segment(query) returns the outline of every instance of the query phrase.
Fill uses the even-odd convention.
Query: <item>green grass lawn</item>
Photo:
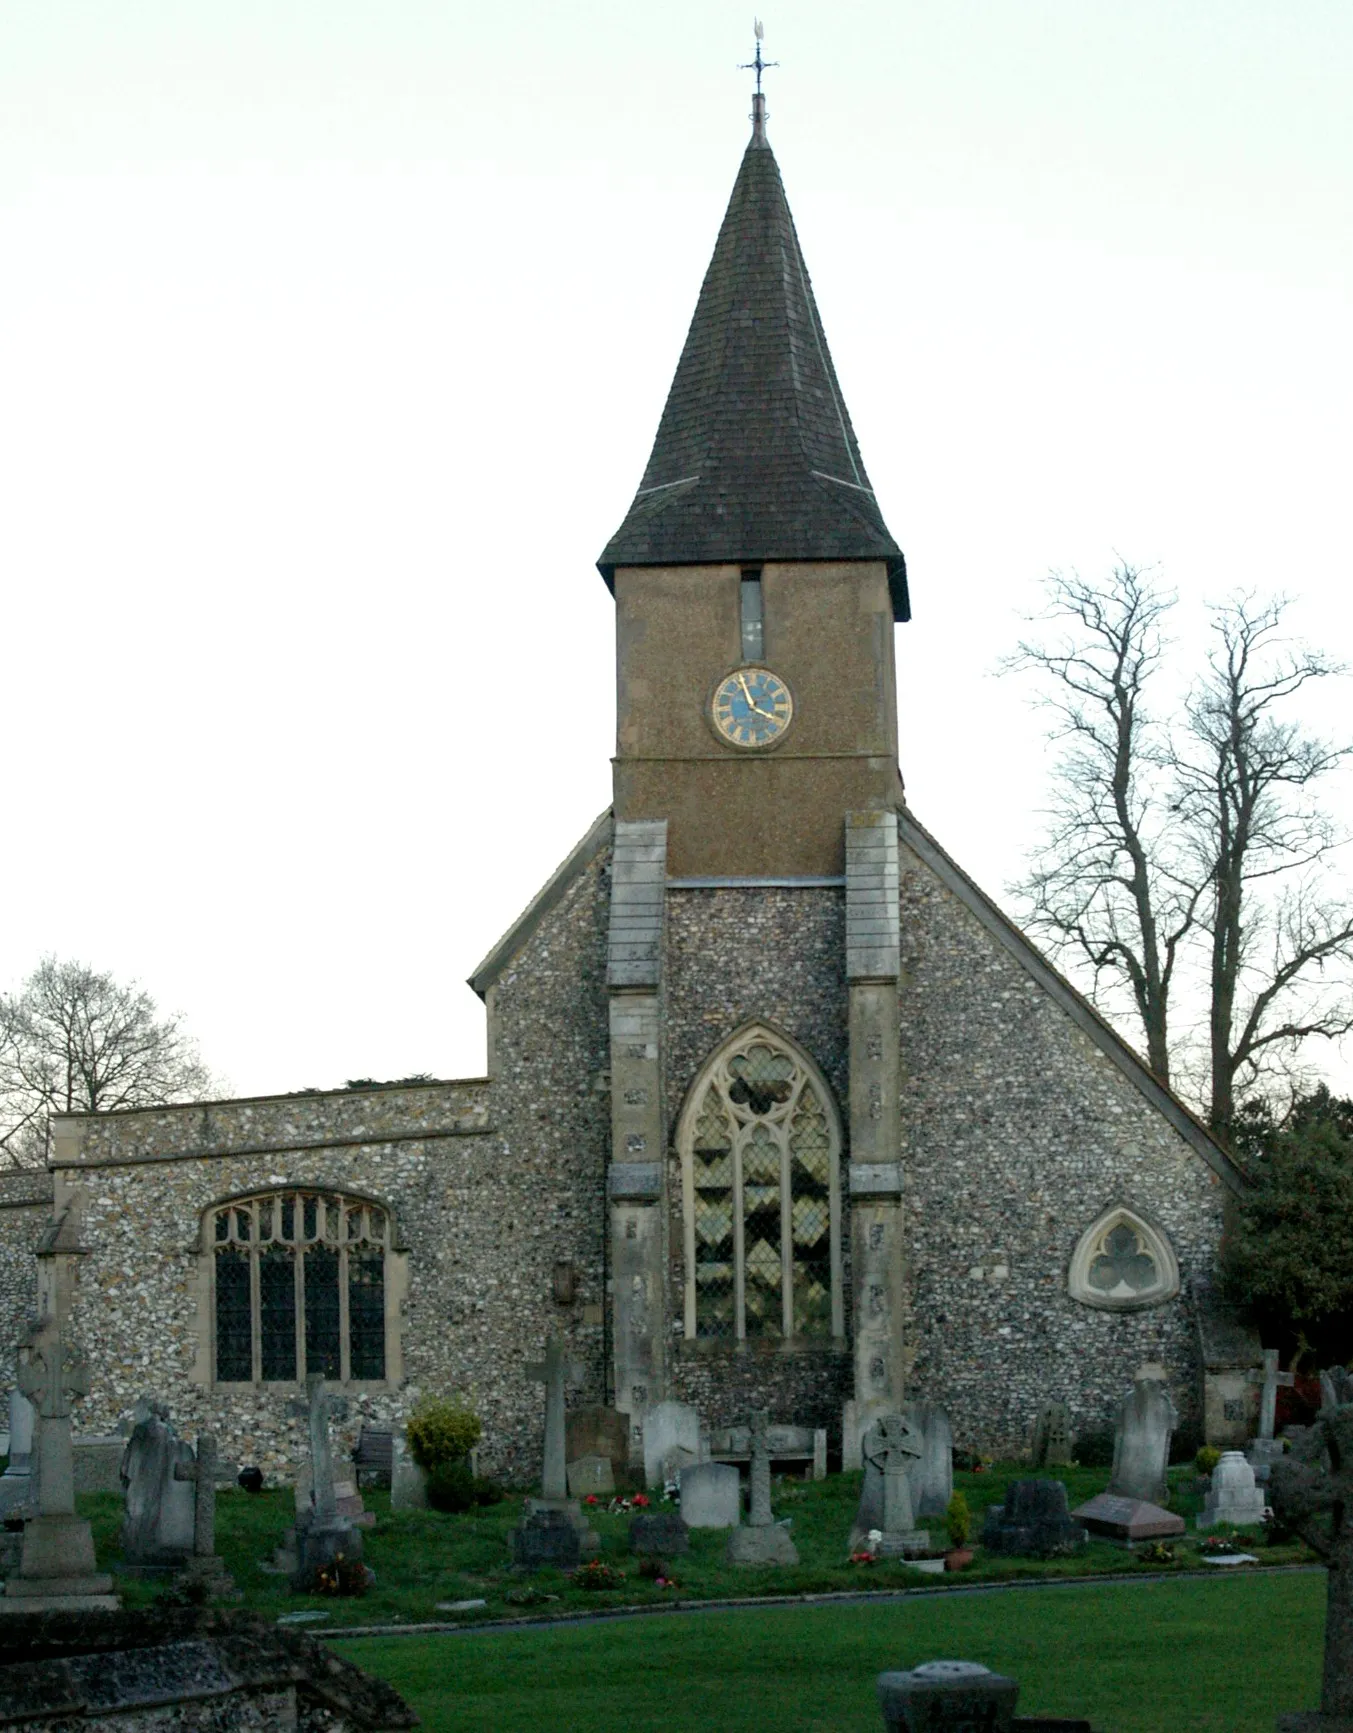
[[[311,1608],[324,1611],[330,1625],[422,1622],[449,1618],[435,1609],[438,1602],[484,1598],[488,1608],[464,1616],[469,1620],[521,1616],[533,1610],[549,1612],[737,1596],[964,1584],[1017,1579],[1155,1570],[1121,1547],[1099,1540],[1069,1559],[1045,1562],[982,1556],[961,1576],[925,1577],[897,1560],[860,1568],[847,1563],[846,1548],[862,1477],[851,1473],[816,1483],[776,1481],[775,1514],[790,1517],[801,1564],[792,1569],[754,1569],[724,1565],[725,1534],[717,1531],[694,1531],[689,1555],[672,1561],[680,1589],[665,1591],[640,1578],[627,1548],[628,1517],[595,1514],[604,1558],[626,1574],[623,1586],[613,1591],[585,1592],[557,1573],[542,1572],[524,1582],[510,1573],[507,1531],[521,1519],[521,1498],[463,1515],[390,1511],[388,1494],[367,1494],[379,1524],[364,1535],[364,1556],[375,1572],[375,1586],[362,1598],[337,1600],[292,1596],[284,1579],[261,1570],[294,1517],[294,1502],[289,1489],[251,1496],[234,1489],[218,1497],[218,1547],[251,1608],[272,1615]],[[973,1507],[975,1536],[987,1503],[999,1502],[1009,1481],[1028,1470],[1011,1463],[979,1475],[967,1473],[954,1477]],[[81,1509],[93,1519],[100,1560],[106,1568],[116,1562],[121,1500],[111,1494],[81,1499]],[[1066,1481],[1072,1507],[1105,1487],[1107,1470],[1074,1468],[1055,1472]],[[1198,1502],[1191,1470],[1177,1470],[1173,1506],[1189,1519]],[[158,1586],[124,1579],[119,1586],[127,1605],[146,1604],[159,1592]],[[1255,1550],[1267,1564],[1309,1558],[1301,1547],[1270,1547],[1259,1542]],[[1176,1547],[1175,1572],[1199,1567],[1194,1535]],[[523,1591],[538,1597],[535,1609],[521,1605]],[[942,1540],[942,1523],[931,1524],[936,1541]]]
[[[712,1733],[881,1733],[873,1682],[878,1671],[940,1657],[973,1659],[1020,1679],[1020,1712],[1089,1716],[1098,1733],[1271,1733],[1279,1710],[1314,1706],[1318,1699],[1325,1585],[1323,1574],[1248,1574],[1211,1579],[1033,1589],[983,1595],[942,1595],[896,1603],[769,1608],[462,1635],[342,1640],[341,1653],[394,1684],[422,1717],[427,1733],[526,1733],[538,1729],[593,1733],[706,1730]]]

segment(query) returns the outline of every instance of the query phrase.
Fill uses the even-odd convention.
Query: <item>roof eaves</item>
[[[574,881],[612,838],[612,810],[609,806],[593,823],[586,834],[565,859],[527,907],[468,978],[468,984],[482,998],[548,914],[562,899]]]
[[[1048,961],[1022,930],[1018,928],[954,861],[906,807],[899,808],[900,838],[967,907],[987,932],[999,942],[1149,1102],[1156,1107],[1232,1191],[1241,1195],[1250,1183],[1244,1171],[1203,1122],[1167,1087],[1089,1002]]]

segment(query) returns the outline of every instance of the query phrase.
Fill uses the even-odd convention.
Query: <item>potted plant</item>
[[[971,1528],[971,1513],[965,1496],[962,1491],[955,1491],[951,1497],[946,1508],[945,1521],[950,1548],[944,1559],[945,1569],[951,1571],[960,1570],[971,1564],[974,1554],[967,1544]]]

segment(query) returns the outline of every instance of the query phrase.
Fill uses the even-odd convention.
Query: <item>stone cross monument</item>
[[[88,1394],[89,1376],[83,1357],[66,1347],[57,1317],[49,1311],[36,1321],[18,1355],[18,1385],[34,1407],[38,1479],[38,1515],[25,1523],[21,1566],[18,1575],[7,1580],[0,1611],[116,1608],[120,1603],[112,1593],[112,1577],[97,1572],[90,1524],[75,1514],[70,1398]]]
[[[309,1437],[312,1463],[312,1499],[315,1521],[324,1526],[332,1524],[338,1516],[334,1480],[332,1448],[329,1427],[331,1401],[324,1389],[324,1377],[313,1373],[307,1379]]]
[[[1279,1388],[1292,1388],[1295,1382],[1294,1374],[1278,1371],[1279,1354],[1277,1349],[1265,1349],[1263,1353],[1263,1373],[1251,1371],[1248,1375],[1250,1382],[1258,1384],[1261,1389],[1258,1437],[1250,1442],[1245,1453],[1250,1464],[1257,1469],[1264,1469],[1281,1457],[1284,1450],[1283,1442],[1275,1438],[1277,1392]]]
[[[547,1339],[543,1361],[528,1363],[526,1370],[528,1378],[545,1385],[544,1456],[542,1478],[542,1502],[567,1502],[565,1399],[565,1384],[580,1384],[585,1376],[585,1367],[566,1359],[562,1340],[555,1334]]]
[[[217,1443],[213,1434],[201,1433],[198,1438],[195,1456],[190,1462],[176,1462],[173,1473],[176,1481],[193,1483],[194,1497],[193,1552],[190,1574],[207,1580],[215,1594],[238,1596],[231,1578],[215,1549],[215,1501],[217,1484],[231,1484],[235,1474],[234,1467],[220,1463]]]
[[[1326,1410],[1294,1443],[1294,1448],[1273,1465],[1269,1493],[1276,1517],[1299,1534],[1324,1561],[1328,1572],[1326,1627],[1321,1708],[1320,1714],[1284,1716],[1278,1726],[1287,1733],[1318,1733],[1319,1729],[1342,1730],[1353,1716],[1353,1403]]]
[[[791,1565],[800,1562],[788,1529],[775,1523],[771,1502],[769,1431],[769,1414],[763,1410],[753,1411],[750,1420],[750,1512],[747,1526],[734,1528],[730,1533],[725,1557],[729,1563]]]

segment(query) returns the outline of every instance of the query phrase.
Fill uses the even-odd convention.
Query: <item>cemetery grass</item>
[[[537,1728],[586,1729],[589,1733],[760,1733],[877,1733],[880,1723],[874,1684],[876,1673],[944,1656],[973,1659],[1020,1680],[1019,1713],[1088,1717],[1100,1733],[1270,1733],[1280,1710],[1314,1706],[1318,1699],[1325,1585],[1322,1575],[1219,1575],[1215,1579],[1141,1584],[1076,1585],[1050,1591],[967,1597],[937,1596],[886,1604],[798,1606],[531,1630],[505,1630],[447,1637],[342,1640],[341,1654],[392,1683],[421,1716],[425,1733],[526,1733]]]
[[[1172,1471],[1172,1506],[1190,1523],[1190,1533],[1173,1544],[1174,1564],[1147,1563],[1121,1547],[1100,1539],[1075,1556],[1047,1561],[987,1557],[978,1546],[974,1564],[964,1572],[925,1576],[898,1560],[857,1567],[848,1563],[847,1542],[859,1494],[860,1474],[834,1475],[819,1483],[776,1479],[772,1496],[777,1519],[788,1517],[800,1561],[798,1567],[757,1569],[724,1564],[725,1531],[692,1531],[690,1554],[667,1561],[679,1587],[663,1588],[639,1576],[638,1563],[627,1551],[629,1517],[588,1511],[602,1542],[601,1557],[624,1574],[620,1587],[601,1591],[582,1590],[557,1571],[517,1578],[509,1569],[508,1531],[521,1520],[521,1497],[461,1515],[390,1510],[388,1493],[367,1491],[365,1499],[379,1521],[363,1534],[363,1554],[376,1582],[363,1597],[338,1599],[291,1595],[285,1578],[262,1570],[293,1520],[294,1502],[290,1488],[249,1495],[235,1488],[219,1495],[217,1506],[217,1547],[250,1608],[270,1616],[309,1610],[325,1613],[324,1626],[475,1622],[697,1600],[915,1588],[948,1589],[986,1582],[1120,1573],[1177,1572],[1200,1568],[1192,1517],[1201,1503],[1191,1468]],[[1032,1471],[1013,1462],[979,1474],[955,1474],[973,1513],[972,1539],[980,1537],[984,1507],[1001,1501],[1009,1481]],[[115,1568],[122,1500],[108,1494],[81,1497],[80,1510],[92,1520],[101,1568]],[[1070,1468],[1051,1471],[1066,1483],[1072,1507],[1106,1488],[1107,1469]],[[1253,1549],[1264,1565],[1310,1560],[1300,1545],[1270,1546],[1252,1534]],[[128,1606],[149,1605],[162,1590],[159,1584],[120,1578],[118,1588]],[[483,1600],[487,1605],[458,1614],[438,1610],[438,1602]],[[945,1544],[943,1522],[933,1518],[929,1524],[936,1548]]]

